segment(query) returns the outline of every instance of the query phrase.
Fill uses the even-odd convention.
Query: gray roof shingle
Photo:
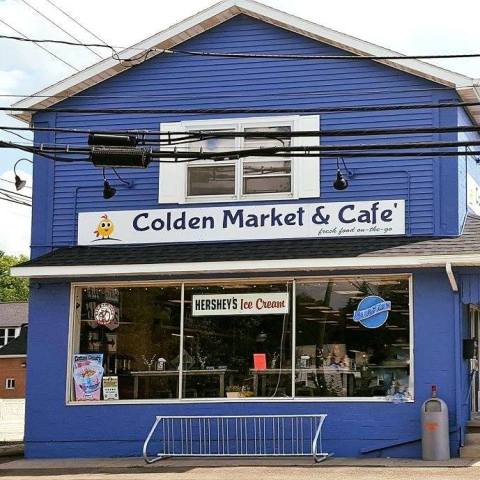
[[[28,322],[28,302],[9,302],[5,303],[0,303],[0,328],[9,327],[18,327]]]
[[[251,260],[265,260],[311,258],[342,258],[366,256],[404,256],[427,255],[466,254],[480,252],[480,218],[469,215],[463,234],[455,237],[421,236],[397,236],[303,239],[244,241],[216,243],[201,242],[195,243],[116,246],[79,246],[59,248],[47,254],[24,263],[21,267],[106,265],[180,263]]]

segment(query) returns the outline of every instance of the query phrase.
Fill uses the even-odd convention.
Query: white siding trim
[[[238,272],[245,272],[254,273],[280,271],[308,271],[342,269],[366,269],[440,267],[445,268],[446,263],[450,263],[454,266],[480,266],[480,255],[464,254],[462,255],[403,256],[371,256],[336,258],[320,258],[269,260],[255,260],[208,262],[171,263],[151,264],[105,265],[15,267],[11,268],[11,275],[19,277],[39,278],[58,277],[103,277],[115,275],[127,275],[134,276],[168,274],[231,273]]]

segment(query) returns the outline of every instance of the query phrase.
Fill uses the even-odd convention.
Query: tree
[[[18,256],[10,255],[6,255],[4,252],[0,251],[0,302],[22,302],[28,300],[29,288],[28,279],[12,277],[10,274],[10,268],[29,259],[23,255]]]

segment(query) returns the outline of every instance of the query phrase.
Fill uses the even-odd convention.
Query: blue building
[[[480,196],[480,169],[475,158],[451,143],[480,140],[473,128],[480,122],[480,107],[438,108],[438,104],[480,101],[480,91],[474,80],[418,60],[350,60],[341,55],[398,56],[385,49],[248,0],[225,0],[121,53],[122,62],[109,58],[14,105],[26,109],[15,116],[36,126],[35,142],[73,148],[87,145],[87,131],[153,131],[154,148],[171,152],[171,159],[197,153],[280,147],[338,148],[337,153],[306,156],[224,156],[222,161],[152,162],[145,168],[112,169],[102,169],[80,155],[76,162],[52,161],[37,155],[34,160],[32,260],[12,270],[31,279],[25,443],[27,457],[99,457],[137,455],[156,415],[328,414],[324,429],[325,448],[339,456],[419,457],[421,436],[420,409],[435,384],[449,408],[451,454],[459,455],[469,421],[479,410],[479,383],[472,352],[464,352],[464,340],[478,338],[480,293]],[[369,150],[348,156],[347,145],[396,144],[404,142],[451,142],[442,148],[423,147],[423,157],[401,147],[404,156]],[[197,55],[192,52],[257,54],[244,57]],[[332,186],[338,172],[349,187],[340,191]],[[180,131],[187,140],[201,130],[194,143],[175,143]],[[113,113],[110,109],[142,108],[142,113]],[[397,130],[371,136],[365,129]],[[411,104],[425,107],[387,109],[382,107]],[[336,130],[356,130],[356,134],[338,136]],[[305,59],[287,59],[284,54],[303,54]],[[297,131],[320,132],[298,137]],[[311,55],[335,57],[320,60]]]

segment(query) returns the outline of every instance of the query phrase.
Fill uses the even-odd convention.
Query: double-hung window
[[[8,343],[14,339],[19,335],[20,329],[18,328],[12,327],[9,327],[5,328],[0,328],[0,347],[7,344]]]
[[[205,159],[176,164],[160,164],[159,203],[215,202],[238,200],[255,200],[301,198],[319,197],[319,159],[314,157],[292,158],[287,152],[281,156],[252,154],[238,158],[233,154],[221,160]],[[319,130],[319,116],[290,116],[288,117],[268,117],[233,119],[189,121],[165,124],[161,125],[162,132],[202,132],[204,139],[176,147],[178,151],[197,152],[237,152],[241,150],[254,150],[296,146],[314,146],[319,144],[319,137],[293,137],[289,135],[296,130]],[[267,136],[259,134],[255,136],[255,132],[267,132]]]

